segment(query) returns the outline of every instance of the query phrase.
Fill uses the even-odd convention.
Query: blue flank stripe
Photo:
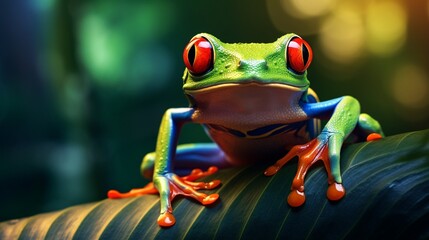
[[[278,128],[282,126],[284,126],[284,124],[272,124],[274,125],[270,125],[255,129],[247,132],[247,135],[252,136],[256,136],[263,135]]]
[[[308,121],[300,121],[302,122],[298,122],[290,124],[275,124],[266,126],[249,131],[246,134],[238,130],[227,128],[223,126],[217,125],[213,125],[211,124],[206,126],[213,129],[225,132],[227,132],[237,137],[244,138],[248,137],[250,138],[255,137],[262,136],[266,135],[266,137],[271,136],[273,136],[281,133],[293,131],[298,132],[304,127],[306,126],[307,122]]]
[[[240,131],[232,129],[227,129],[227,132],[231,133],[231,134],[236,136],[239,137],[243,138],[247,136],[246,135]]]
[[[287,132],[295,130],[297,132],[301,130],[306,124],[306,121],[301,121],[303,122],[298,122],[286,125],[283,127],[271,133],[269,136],[273,136],[284,132]]]

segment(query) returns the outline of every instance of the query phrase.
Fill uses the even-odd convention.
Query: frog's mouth
[[[245,105],[259,105],[259,103],[264,102],[264,105],[272,103],[282,102],[285,104],[290,101],[293,101],[300,98],[302,94],[308,87],[304,86],[300,87],[278,83],[269,83],[247,82],[245,83],[227,83],[211,86],[205,88],[192,90],[188,89],[185,89],[185,93],[188,97],[192,106],[201,105],[197,103],[213,102],[223,102],[228,103],[245,101]]]
[[[251,82],[247,83],[227,83],[196,90],[184,90],[190,102],[191,106],[195,108],[199,114],[202,114],[206,120],[210,119],[216,122],[225,120],[229,118],[232,121],[236,121],[253,119],[258,122],[263,122],[263,118],[270,116],[270,118],[276,118],[282,116],[282,120],[286,118],[293,117],[294,113],[300,111],[299,102],[304,92],[307,91],[308,87],[298,87],[276,83],[264,83]]]

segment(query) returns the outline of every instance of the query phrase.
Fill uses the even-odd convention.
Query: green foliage
[[[217,190],[222,199],[212,206],[205,207],[187,199],[180,199],[174,203],[174,211],[177,221],[176,225],[168,229],[161,229],[156,222],[159,212],[159,201],[157,196],[151,195],[136,198],[116,200],[104,200],[99,202],[76,206],[52,213],[42,214],[27,218],[0,223],[0,239],[32,239],[45,237],[49,239],[128,239],[183,239],[219,238],[226,235],[228,239],[260,239],[264,238],[297,239],[334,239],[351,238],[355,239],[372,238],[396,238],[429,239],[429,130],[388,137],[378,141],[355,144],[345,147],[342,154],[342,167],[344,183],[347,193],[344,199],[335,203],[328,201],[325,196],[326,186],[326,174],[321,166],[311,170],[308,176],[306,185],[307,201],[302,207],[295,209],[290,208],[285,201],[296,167],[296,163],[287,164],[276,176],[266,178],[262,173],[268,164],[223,170],[213,176],[222,180],[222,186]]]

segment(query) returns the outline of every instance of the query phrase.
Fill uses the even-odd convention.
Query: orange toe
[[[377,140],[382,139],[382,136],[380,134],[376,133],[372,133],[368,135],[366,141],[373,141]]]
[[[304,204],[305,200],[305,196],[304,192],[303,192],[296,190],[292,190],[289,195],[287,199],[288,204],[293,207],[298,207]]]
[[[172,213],[168,212],[164,212],[166,213],[161,214],[158,219],[157,221],[159,225],[159,226],[164,227],[170,227],[174,225],[176,221],[175,218]]]
[[[215,194],[217,193],[209,195],[208,196],[204,198],[201,202],[203,205],[208,205],[213,203],[219,198],[219,194]]]
[[[107,196],[108,194],[108,198],[112,199],[116,199],[121,198],[121,195],[118,191],[114,190],[109,190]]]
[[[329,185],[327,192],[327,198],[332,201],[337,201],[344,197],[345,193],[345,190],[342,184],[338,183],[334,183]]]

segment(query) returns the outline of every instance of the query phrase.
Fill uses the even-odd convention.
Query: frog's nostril
[[[240,60],[239,64],[239,68],[244,69],[266,69],[268,68],[267,61],[264,59],[258,59],[256,60]]]

